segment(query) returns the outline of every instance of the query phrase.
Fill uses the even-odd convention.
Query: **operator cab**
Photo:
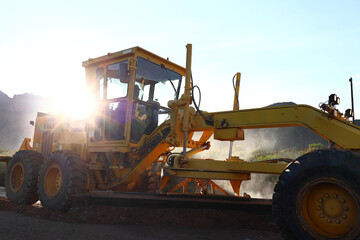
[[[93,96],[99,103],[99,108],[95,117],[93,124],[89,124],[89,143],[95,145],[101,142],[108,142],[107,146],[111,146],[111,142],[116,142],[117,146],[136,146],[144,136],[150,135],[155,129],[169,117],[170,111],[166,104],[170,100],[178,99],[179,95],[182,77],[185,75],[185,69],[167,60],[153,54],[139,47],[129,49],[83,62],[83,65],[86,69],[87,85]]]

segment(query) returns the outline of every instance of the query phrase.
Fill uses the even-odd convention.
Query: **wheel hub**
[[[305,186],[302,190],[298,200],[298,206],[301,206],[301,209],[298,208],[300,219],[305,228],[309,229],[310,231],[323,236],[333,238],[344,237],[352,231],[353,231],[357,223],[359,216],[359,207],[356,198],[356,194],[349,188],[340,181],[332,179],[326,179],[323,181],[318,180]]]
[[[343,213],[346,206],[345,206],[337,199],[328,199],[323,203],[322,208],[322,209],[325,215],[330,218],[340,218]]]
[[[18,192],[21,188],[24,182],[24,175],[25,173],[23,164],[19,162],[17,162],[13,167],[11,170],[9,181],[10,181],[10,188],[12,192]]]
[[[59,166],[60,165],[53,165],[48,168],[45,175],[45,182],[44,180],[45,187],[45,191],[46,195],[50,198],[54,198],[57,195],[61,188],[62,184],[62,172]]]
[[[347,219],[347,212],[349,211],[349,207],[346,204],[346,200],[343,198],[339,199],[337,193],[330,194],[326,193],[323,198],[319,198],[318,203],[319,201],[319,205],[317,205],[316,209],[318,210],[318,214],[320,218],[324,221],[329,224],[335,223],[336,224],[340,224],[343,220]]]

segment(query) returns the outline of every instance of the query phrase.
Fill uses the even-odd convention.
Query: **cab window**
[[[112,99],[126,97],[127,95],[129,79],[130,79],[129,72],[127,69],[128,63],[128,61],[124,61],[122,62],[113,64],[108,66],[107,69],[106,73],[107,79],[107,84],[106,99]]]

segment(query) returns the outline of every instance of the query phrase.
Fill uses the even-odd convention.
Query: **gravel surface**
[[[269,232],[246,229],[207,228],[201,228],[178,226],[169,227],[136,225],[117,225],[117,226],[97,224],[77,224],[51,221],[32,217],[25,216],[16,213],[4,211],[0,211],[0,217],[2,224],[0,225],[1,239],[90,239],[157,239],[161,240],[194,239],[228,239],[251,240],[272,240],[279,239],[279,235],[274,233],[269,234]]]
[[[71,209],[67,213],[49,210],[41,207],[39,202],[31,206],[11,203],[4,197],[4,188],[0,188],[0,239],[68,239],[140,239],[157,239],[161,240],[194,239],[200,240],[211,239],[267,240],[277,240],[281,239],[268,213],[251,215],[248,211],[236,210],[168,208],[123,207],[117,206],[79,206]]]

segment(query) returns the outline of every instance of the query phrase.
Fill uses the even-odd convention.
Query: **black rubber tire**
[[[289,239],[308,240],[315,239],[319,240],[332,239],[360,239],[360,154],[349,151],[334,149],[320,150],[308,153],[298,158],[291,164],[287,168],[280,176],[278,182],[275,187],[273,198],[273,214],[277,225],[284,239]],[[309,189],[313,189],[312,186],[324,186],[324,184],[331,184],[345,190],[353,197],[353,201],[356,205],[355,210],[357,218],[356,224],[349,232],[342,236],[336,236],[331,234],[326,237],[318,230],[314,229],[314,224],[307,220],[302,216],[308,213],[299,207],[302,205],[308,190],[312,194]],[[314,211],[306,210],[313,214]]]
[[[73,152],[69,151],[55,151],[46,158],[43,165],[41,167],[40,171],[38,184],[39,198],[43,206],[55,210],[60,210],[66,212],[71,208],[73,194],[82,193],[86,191],[87,187],[87,174],[85,164],[79,156]],[[61,185],[57,192],[53,196],[49,196],[49,192],[46,188],[46,184],[47,171],[55,167],[61,172]]]
[[[15,202],[19,204],[33,204],[38,200],[37,187],[38,176],[40,167],[43,161],[43,158],[41,154],[35,151],[31,150],[21,150],[14,154],[14,155],[10,161],[6,171],[5,184],[6,193],[7,197],[11,202]],[[22,178],[23,180],[21,185],[14,188],[14,184],[12,180],[15,176],[13,171],[15,167],[18,169],[22,168],[23,175]]]

